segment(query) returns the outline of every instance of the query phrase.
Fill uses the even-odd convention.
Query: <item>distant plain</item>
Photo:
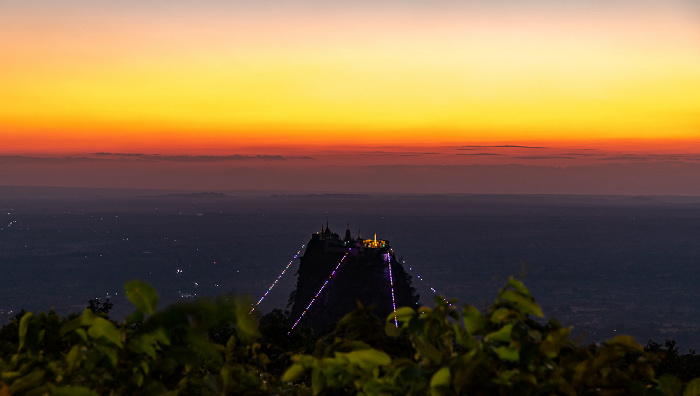
[[[700,197],[644,196],[518,195],[371,195],[336,194],[293,195],[247,192],[198,193],[175,191],[11,187],[0,187],[0,324],[21,309],[45,311],[54,307],[59,314],[82,311],[91,298],[109,299],[114,303],[113,320],[129,314],[131,307],[122,294],[122,285],[135,277],[154,284],[161,297],[161,307],[181,299],[230,293],[249,294],[256,302],[310,236],[328,222],[332,230],[343,235],[348,225],[354,236],[387,238],[411,275],[423,304],[432,305],[432,293],[426,283],[443,295],[483,308],[490,304],[509,275],[521,276],[547,315],[574,327],[573,335],[583,342],[597,342],[621,333],[633,335],[644,346],[648,340],[676,339],[683,351],[700,348],[700,299],[696,298],[700,276]],[[294,289],[296,262],[260,306],[261,313],[285,306],[290,292]]]

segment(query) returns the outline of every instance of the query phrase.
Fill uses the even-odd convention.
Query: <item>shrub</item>
[[[4,347],[0,349],[0,395],[163,395],[283,394],[294,395],[448,395],[539,394],[588,395],[638,394],[643,395],[700,395],[700,379],[684,381],[668,373],[656,378],[654,368],[661,360],[659,348],[644,349],[629,336],[619,336],[596,346],[580,347],[569,339],[571,328],[562,326],[554,319],[544,321],[541,309],[521,282],[511,278],[486,313],[466,304],[458,309],[456,301],[437,298],[435,307],[401,308],[396,311],[397,327],[392,313],[384,323],[363,306],[341,318],[332,333],[315,340],[308,331],[282,336],[290,321],[283,311],[276,311],[262,319],[262,335],[248,300],[227,296],[181,303],[156,311],[158,296],[151,286],[139,281],[127,282],[124,291],[137,310],[119,324],[88,308],[81,314],[62,318],[54,313],[25,313],[0,330]]]

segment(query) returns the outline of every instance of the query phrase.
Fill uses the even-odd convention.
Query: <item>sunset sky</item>
[[[0,9],[0,184],[73,186],[369,192],[485,192],[667,194],[700,195],[700,165],[700,3],[694,0],[430,1],[199,1],[3,0]],[[360,182],[377,168],[399,176],[391,189]],[[353,182],[347,185],[300,183],[310,173],[320,180],[338,171],[349,173]],[[564,189],[558,180],[539,176],[555,170],[591,182]],[[502,181],[522,179],[511,168],[526,169],[538,188]],[[435,172],[454,171],[410,187],[421,176]],[[624,188],[620,180],[635,184]]]

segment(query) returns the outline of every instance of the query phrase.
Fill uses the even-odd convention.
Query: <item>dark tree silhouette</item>
[[[109,312],[113,306],[109,299],[106,299],[106,301],[100,304],[100,298],[97,298],[89,300],[89,304],[87,307],[95,314],[100,315],[104,317],[109,320]]]

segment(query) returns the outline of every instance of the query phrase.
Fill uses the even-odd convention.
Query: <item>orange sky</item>
[[[313,2],[267,8],[253,4],[225,5],[211,1],[196,6],[150,3],[101,4],[70,0],[59,8],[44,1],[10,2],[0,14],[0,85],[3,89],[0,111],[0,134],[3,138],[2,153],[129,151],[206,153],[224,150],[239,151],[251,146],[386,145],[432,146],[481,142],[543,142],[564,147],[570,142],[651,142],[660,140],[685,147],[700,136],[700,21],[687,2],[614,3],[606,7],[589,7],[573,0],[555,8],[536,4],[518,8],[501,3],[478,7],[438,1],[432,6],[404,6],[394,3],[322,6]]]
[[[5,0],[0,5],[0,185],[32,185],[241,191],[314,192],[649,194],[700,195],[700,4],[687,0],[522,0],[401,2],[393,0],[339,0],[203,1]]]

